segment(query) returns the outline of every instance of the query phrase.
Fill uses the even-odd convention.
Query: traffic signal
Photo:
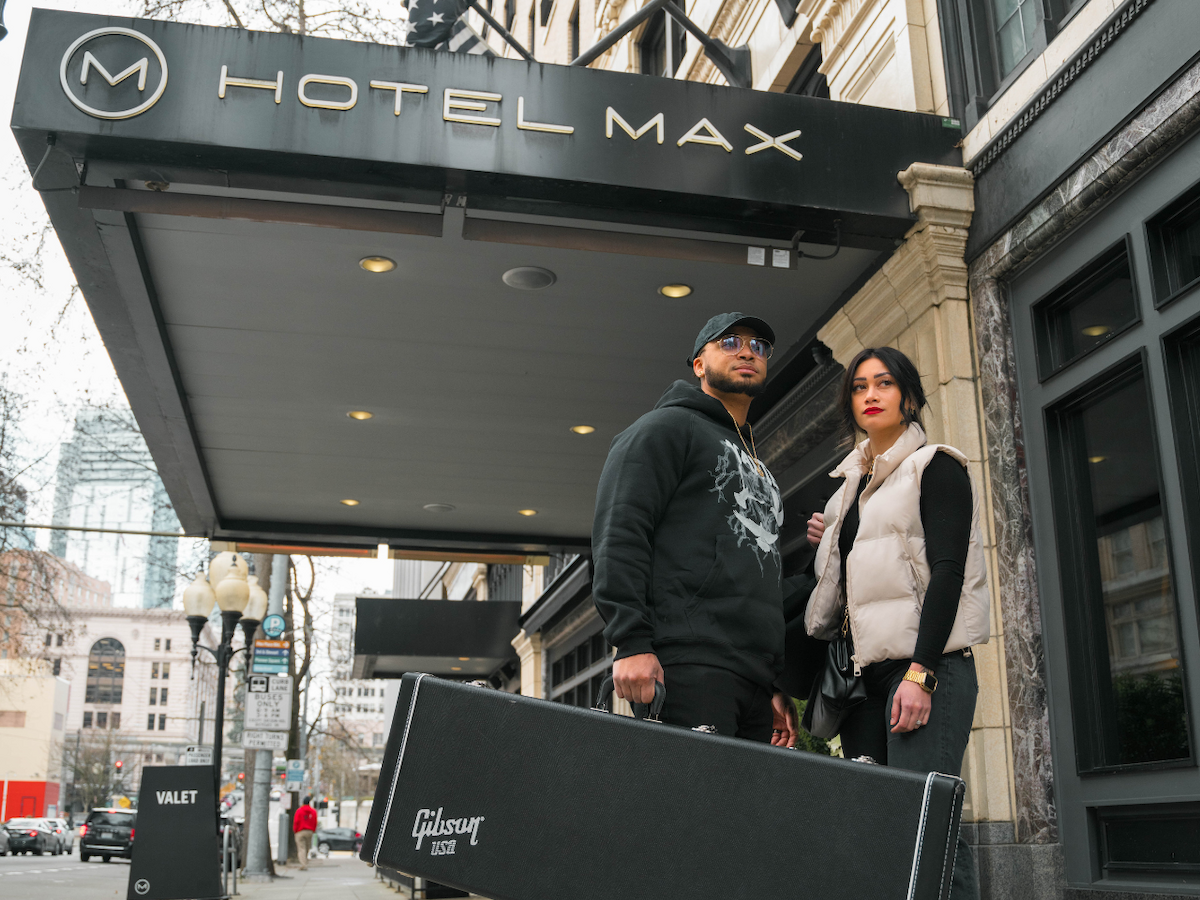
[[[245,774],[244,772],[239,772],[238,776],[237,777],[238,782],[240,783],[244,782]]]
[[[115,763],[115,768],[117,773],[120,774],[123,768],[123,761],[118,759]]]

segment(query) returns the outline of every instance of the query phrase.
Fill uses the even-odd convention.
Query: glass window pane
[[[1147,223],[1147,230],[1150,238],[1151,262],[1157,302],[1162,303],[1200,282],[1200,185],[1177,200]]]
[[[1138,310],[1126,243],[1122,241],[1090,263],[1080,272],[1035,305],[1033,311],[1036,335],[1039,375],[1044,379],[1104,343],[1138,319]]]
[[[1052,413],[1057,425],[1059,465],[1054,468],[1059,533],[1062,540],[1062,561],[1073,687],[1080,701],[1077,721],[1080,770],[1188,758],[1190,753],[1174,586],[1165,547],[1157,457],[1152,438],[1154,430],[1145,380],[1140,368],[1130,367],[1107,386]]]

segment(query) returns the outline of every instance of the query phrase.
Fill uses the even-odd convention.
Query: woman
[[[919,414],[926,402],[917,370],[904,354],[888,347],[860,351],[846,371],[840,401],[846,431],[866,436],[832,473],[845,479],[824,510],[809,522],[810,540],[819,539],[815,570],[818,578],[805,614],[805,626],[812,637],[832,639],[848,616],[854,661],[867,689],[867,699],[851,711],[840,729],[844,757],[870,756],[878,763],[917,771],[959,774],[973,719],[978,689],[971,647],[989,638],[989,597],[978,520],[978,504],[963,454],[950,446],[928,444]],[[979,897],[970,850],[960,837],[951,895],[954,900]]]

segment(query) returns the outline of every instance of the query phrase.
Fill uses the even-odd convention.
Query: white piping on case
[[[421,674],[416,679],[406,720],[404,733],[398,755],[395,769],[386,807],[381,822],[378,836],[372,859],[372,863],[377,865],[382,842],[390,816],[391,809],[405,753],[409,733],[421,682],[428,674]]]
[[[921,816],[919,822],[916,838],[916,844],[914,850],[914,855],[907,895],[908,900],[914,900],[914,896],[928,812],[928,805],[931,792],[932,783],[936,773],[930,772],[927,776],[923,795]]]

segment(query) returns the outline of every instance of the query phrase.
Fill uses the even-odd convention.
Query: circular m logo
[[[168,69],[163,52],[156,43],[142,33],[123,27],[110,27],[92,30],[78,38],[64,53],[60,66],[60,83],[67,97],[77,108],[94,117],[112,120],[131,118],[145,112],[159,100],[167,85]]]
[[[150,889],[150,884],[148,880],[144,878],[137,880],[134,886],[135,892],[140,895],[144,895],[148,893]]]

